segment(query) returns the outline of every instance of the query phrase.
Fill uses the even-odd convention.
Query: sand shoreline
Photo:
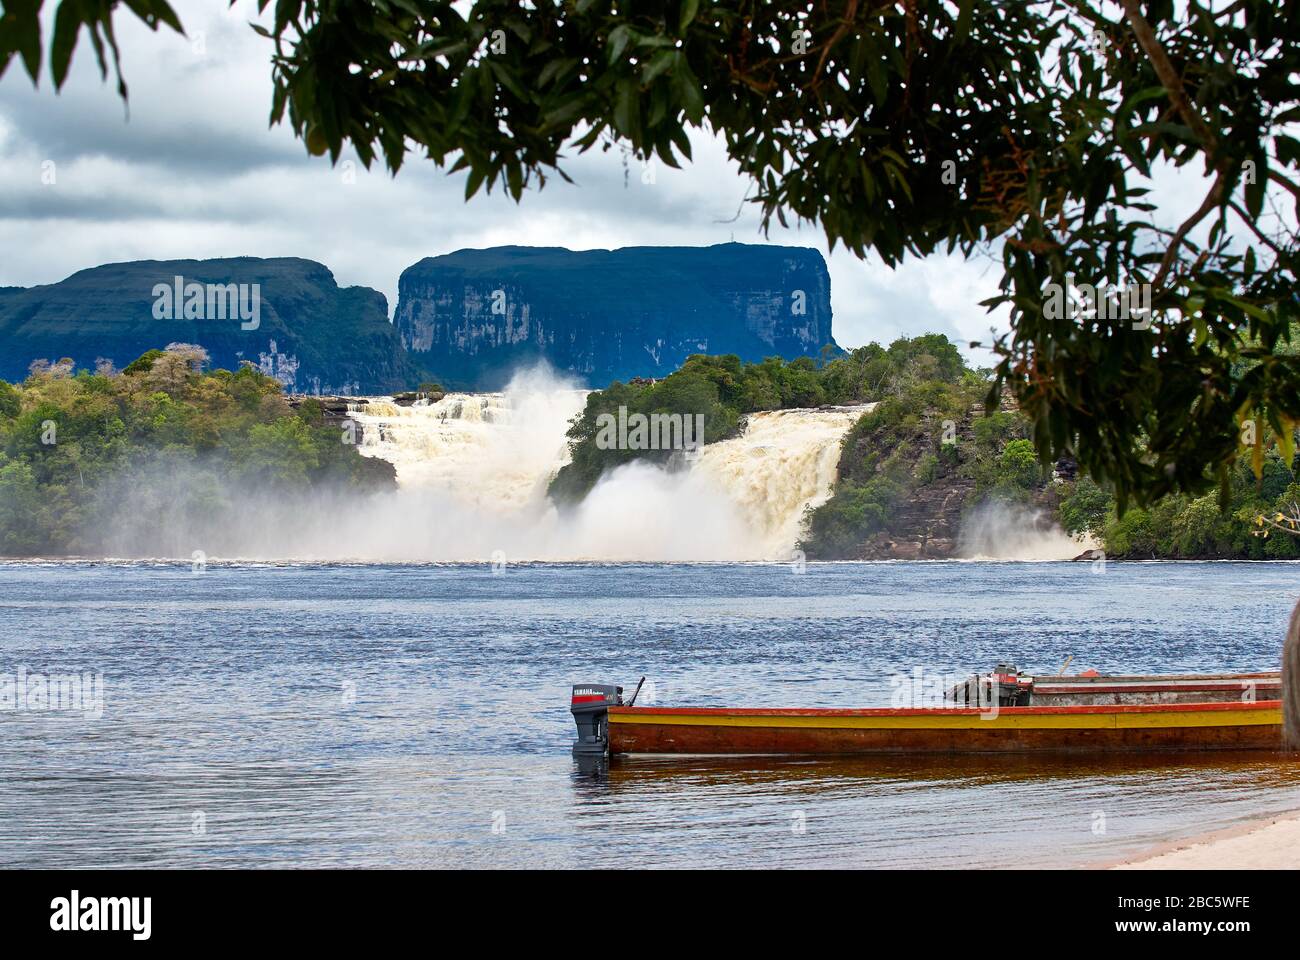
[[[1175,869],[1300,869],[1300,810],[1256,818],[1235,826],[1161,844],[1123,860],[1099,865],[1101,869],[1158,870]]]

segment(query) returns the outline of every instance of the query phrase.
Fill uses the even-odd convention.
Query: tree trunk
[[[1286,746],[1292,749],[1300,749],[1300,603],[1297,604],[1291,617],[1283,648],[1282,663],[1283,733]]]

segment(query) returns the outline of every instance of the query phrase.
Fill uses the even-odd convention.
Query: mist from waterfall
[[[333,554],[362,559],[415,560],[599,560],[603,561],[790,560],[805,508],[824,501],[832,493],[842,436],[865,408],[773,411],[749,416],[741,436],[704,447],[695,463],[681,459],[667,466],[637,460],[608,471],[579,505],[561,512],[546,498],[546,486],[568,457],[566,430],[585,405],[586,392],[540,368],[517,375],[501,394],[450,394],[435,402],[402,407],[383,399],[357,405],[353,416],[362,427],[361,454],[388,460],[396,467],[399,491],[373,499],[343,523]]]
[[[1090,537],[1072,538],[1042,511],[1032,507],[999,501],[990,501],[978,506],[962,522],[957,554],[964,559],[1037,561],[1072,560],[1086,551],[1098,549],[1099,545]]]
[[[592,561],[606,562],[793,561],[806,510],[830,498],[836,478],[842,438],[870,405],[757,412],[746,417],[738,436],[702,447],[692,460],[679,453],[666,464],[637,459],[606,472],[579,504],[559,510],[547,495],[548,484],[569,458],[567,430],[584,409],[588,392],[543,367],[519,373],[500,394],[453,394],[408,406],[380,397],[353,405],[361,455],[386,460],[396,468],[397,488],[377,494],[324,487],[286,496],[284,492],[239,486],[193,462],[130,471],[104,487],[103,499],[114,507],[95,527],[107,556],[206,559],[330,562],[461,562]],[[969,559],[1055,560],[1072,558],[1094,544],[1070,538],[1034,510],[987,503],[963,521],[958,556]]]
[[[362,427],[359,450],[363,455],[385,459],[394,465],[401,490],[412,495],[439,494],[459,507],[490,518],[518,513],[544,501],[547,482],[569,458],[566,434],[570,421],[584,410],[587,393],[541,367],[517,375],[502,394],[449,394],[435,403],[420,400],[415,406],[402,406],[380,397],[352,407],[352,418]]]
[[[361,454],[393,463],[398,487],[376,494],[329,487],[295,492],[243,486],[194,462],[176,460],[123,474],[101,490],[108,509],[93,530],[108,557],[192,559],[197,568],[210,559],[325,562],[708,561],[792,560],[805,509],[831,496],[842,437],[866,407],[776,411],[748,416],[740,436],[702,448],[691,462],[678,455],[668,465],[636,460],[605,473],[580,504],[561,510],[547,497],[547,485],[569,458],[567,430],[585,406],[587,392],[542,367],[518,374],[501,394],[448,394],[436,402],[399,405],[389,397],[353,404]]]

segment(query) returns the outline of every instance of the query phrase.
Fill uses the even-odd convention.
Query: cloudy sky
[[[693,140],[694,163],[678,172],[660,165],[653,184],[643,184],[638,163],[626,173],[620,155],[595,151],[567,163],[575,186],[556,179],[518,205],[497,194],[463,201],[463,181],[412,155],[396,179],[377,167],[368,172],[345,156],[342,167],[308,155],[286,127],[268,128],[270,93],[269,44],[248,26],[257,16],[252,0],[182,0],[175,4],[190,37],[150,32],[131,17],[118,16],[124,73],[130,88],[129,117],[111,82],[101,83],[92,50],[83,35],[64,91],[56,96],[47,76],[37,90],[16,61],[0,84],[0,286],[52,283],[90,265],[136,259],[299,256],[326,263],[342,285],[360,284],[381,290],[395,306],[398,274],[417,260],[467,247],[519,244],[591,249],[647,244],[702,246],[731,240],[828,248],[817,226],[772,231],[766,240],[749,211],[732,223],[747,186],[717,142],[699,134]],[[988,261],[936,256],[895,269],[839,251],[829,256],[835,336],[844,347],[936,330],[961,341],[988,340],[992,319],[977,302],[995,292],[999,269]]]

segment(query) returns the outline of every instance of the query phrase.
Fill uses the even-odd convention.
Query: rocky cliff
[[[104,265],[79,272],[58,283],[30,288],[0,288],[0,379],[22,380],[32,360],[71,357],[79,367],[92,368],[101,357],[121,367],[147,350],[175,342],[197,343],[209,350],[213,366],[233,368],[246,359],[282,381],[290,391],[330,393],[385,393],[414,385],[418,378],[387,315],[387,300],[380,292],[364,287],[339,288],[331,272],[321,264],[297,258],[266,259],[243,257],[211,260],[143,261]]]
[[[905,560],[945,558],[955,556],[959,545],[961,524],[977,484],[958,468],[960,452],[974,446],[972,421],[983,414],[983,406],[973,406],[964,418],[957,422],[953,450],[957,455],[957,463],[937,462],[934,479],[920,483],[903,497],[890,516],[885,530],[872,535],[862,545],[856,559],[872,560],[899,559]],[[934,448],[933,439],[943,428],[931,418],[919,420],[915,429],[909,457],[914,472],[921,457]],[[846,452],[846,457],[861,456],[861,448],[872,441],[859,439],[856,450]]]
[[[972,475],[971,455],[981,447],[974,426],[986,413],[983,402],[972,404],[962,417],[953,421],[951,444],[945,451],[935,440],[943,434],[943,425],[931,410],[915,419],[902,443],[897,435],[886,438],[880,433],[857,436],[842,453],[841,470],[853,470],[852,464],[866,461],[865,452],[883,445],[898,451],[915,481],[894,506],[883,529],[865,539],[853,555],[853,559],[888,560],[946,559],[957,556],[964,545],[963,529],[979,499],[978,482]],[[1036,524],[1033,528],[1045,532],[1052,528],[1057,504],[1055,485],[1043,482],[1029,496],[1019,520]],[[1004,392],[1000,409],[1004,413],[1018,413],[1018,406],[1010,395]],[[923,469],[923,461],[938,450],[941,455],[932,459],[928,470]],[[1056,467],[1060,474],[1073,467],[1073,462],[1063,462]]]
[[[752,362],[768,356],[815,356],[832,341],[829,274],[821,254],[813,249],[733,243],[703,248],[641,247],[576,252],[561,248],[508,247],[461,251],[420,261],[401,274],[395,324],[413,359],[440,381],[462,387],[498,388],[516,366],[541,359],[593,386],[602,387],[616,379],[663,376],[675,370],[691,353],[734,354]]]

